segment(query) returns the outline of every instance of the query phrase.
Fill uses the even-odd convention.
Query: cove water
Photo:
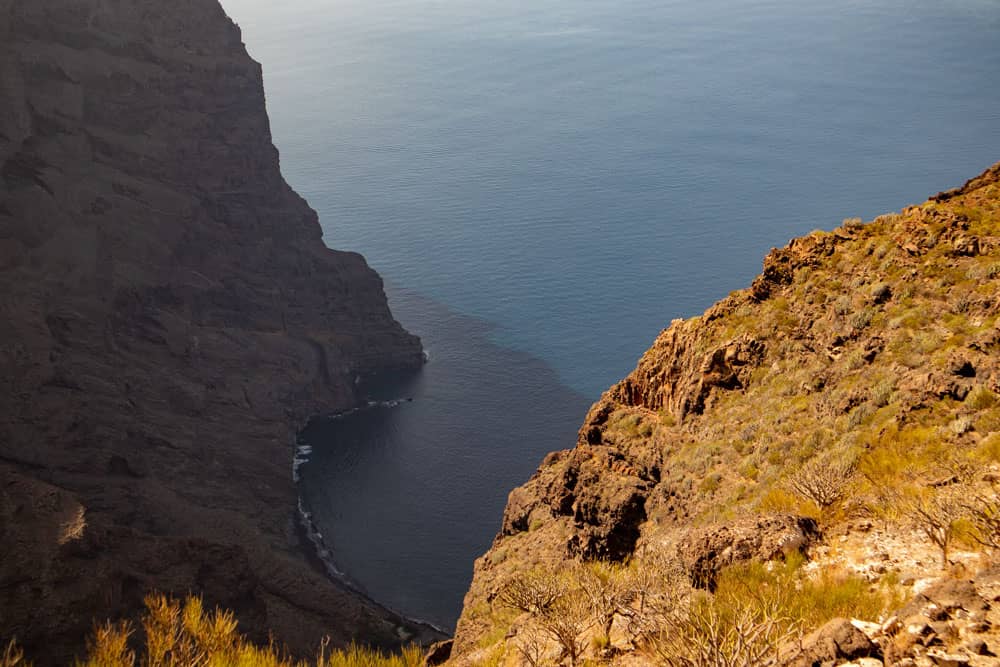
[[[391,285],[390,302],[400,322],[425,338],[432,360],[422,375],[378,391],[412,394],[413,402],[315,423],[302,436],[314,450],[301,470],[303,494],[340,568],[378,599],[404,612],[450,627],[456,619],[473,564],[497,530],[506,492],[526,478],[547,450],[571,446],[588,403],[632,368],[637,358],[670,319],[697,314],[729,291],[749,285],[768,249],[817,228],[832,228],[847,216],[874,217],[960,184],[1000,158],[1000,4],[992,0],[504,0],[222,0],[242,29],[251,55],[262,62],[273,132],[286,178],[318,210],[329,245],[362,252]]]

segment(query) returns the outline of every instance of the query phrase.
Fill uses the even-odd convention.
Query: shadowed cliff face
[[[94,618],[131,614],[149,589],[204,592],[208,602],[234,607],[243,628],[259,638],[269,629],[296,651],[312,652],[324,633],[342,642],[359,635],[386,643],[396,638],[393,620],[313,573],[297,550],[294,531],[295,493],[290,474],[292,428],[308,413],[352,406],[356,376],[388,369],[415,368],[422,362],[419,340],[405,332],[389,313],[380,279],[359,255],[326,249],[315,213],[282,179],[265,112],[260,66],[247,56],[238,30],[215,1],[0,0],[0,375],[0,622],[0,635],[16,635],[33,657],[62,663],[77,649]]]

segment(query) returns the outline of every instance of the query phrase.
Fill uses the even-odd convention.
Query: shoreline
[[[324,573],[395,610],[410,611],[411,621],[431,620],[429,624],[450,634],[457,625],[468,583],[470,565],[488,549],[499,529],[498,520],[510,489],[524,483],[549,452],[577,438],[580,420],[594,402],[563,383],[550,363],[527,352],[499,345],[491,339],[497,324],[455,310],[420,293],[389,283],[386,291],[395,316],[421,338],[426,355],[434,359],[419,374],[382,372],[354,382],[357,403],[317,412],[299,430],[293,459],[310,459],[306,470],[304,461],[294,462],[302,505],[324,539],[322,543],[306,538]],[[461,508],[445,488],[454,484],[439,477],[444,470],[456,480],[475,479],[486,462],[494,468],[490,480],[453,485],[468,507]],[[415,402],[380,412],[379,401],[410,398]],[[381,525],[357,518],[374,515],[385,512]],[[407,498],[429,484],[434,486],[432,494]],[[359,463],[366,482],[347,470]],[[429,559],[417,571],[412,557]],[[543,415],[535,410],[541,401],[548,407]],[[517,414],[516,425],[501,414]],[[527,429],[530,439],[518,436]],[[397,424],[385,430],[380,424]]]
[[[454,634],[431,622],[411,617],[379,601],[366,592],[360,583],[351,578],[349,574],[339,568],[322,534],[312,519],[313,514],[301,493],[299,468],[308,461],[308,456],[312,451],[312,447],[300,441],[299,434],[311,419],[341,419],[363,410],[379,407],[395,407],[405,402],[411,402],[412,398],[381,401],[369,400],[363,404],[338,413],[311,416],[296,428],[293,437],[292,479],[297,491],[296,496],[297,501],[295,527],[298,542],[311,566],[318,570],[329,580],[363,599],[385,613],[387,617],[397,623],[396,632],[403,642],[413,641],[426,647],[435,642],[452,638]]]

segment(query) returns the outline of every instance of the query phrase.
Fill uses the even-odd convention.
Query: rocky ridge
[[[416,369],[422,362],[421,344],[391,317],[380,280],[359,255],[325,248],[316,214],[282,179],[265,109],[261,67],[247,56],[238,28],[215,0],[117,2],[113,0],[0,0],[0,374],[0,627],[43,664],[69,662],[96,619],[130,617],[151,589],[181,595],[193,591],[236,612],[241,629],[260,641],[272,634],[297,652],[312,655],[324,634],[341,644],[356,638],[389,646],[420,631],[373,604],[332,584],[308,563],[295,532],[296,491],[290,474],[294,429],[309,414],[353,407],[359,377],[391,369]]]
[[[833,232],[814,232],[768,254],[761,274],[748,289],[733,293],[696,318],[675,321],[661,333],[630,375],[607,391],[587,414],[575,448],[550,454],[527,484],[511,492],[500,532],[489,552],[479,559],[455,637],[453,663],[535,664],[593,659],[624,663],[709,664],[668,660],[662,630],[642,629],[640,608],[669,579],[667,597],[683,587],[685,605],[725,616],[714,604],[744,604],[739,581],[760,580],[760,590],[774,590],[784,610],[800,612],[799,639],[784,637],[782,655],[747,664],[916,664],[994,664],[1000,651],[996,591],[982,583],[996,577],[997,493],[1000,465],[1000,163],[963,186],[866,224],[851,218]],[[968,600],[945,613],[918,595],[921,586],[963,581]],[[925,552],[888,554],[868,548],[875,533],[883,545],[922,544]],[[948,530],[943,559],[926,515],[949,510],[937,528]],[[695,632],[667,610],[647,624]],[[596,564],[598,578],[585,566],[575,578],[563,577],[581,561]],[[574,617],[567,611],[579,597],[591,611]],[[841,651],[830,633],[858,646],[858,651]],[[916,620],[936,617],[945,625],[928,630]],[[555,593],[538,582],[564,581]],[[849,623],[836,615],[871,615]],[[835,594],[855,597],[837,608]],[[578,618],[570,629],[554,619]],[[596,596],[605,587],[620,593]]]

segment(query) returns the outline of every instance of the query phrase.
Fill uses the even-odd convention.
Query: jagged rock
[[[639,535],[639,525],[646,519],[645,502],[652,482],[651,471],[640,466],[632,466],[635,462],[608,446],[584,446],[557,458],[549,458],[550,464],[537,474],[531,483],[511,492],[501,528],[501,535],[511,535],[528,530],[530,516],[540,507],[552,516],[564,516],[571,520],[574,530],[565,546],[569,555],[593,559],[622,560],[632,552]]]
[[[848,619],[838,618],[830,621],[820,628],[807,636],[801,642],[801,646],[786,648],[777,662],[780,667],[827,667],[864,658],[880,658],[881,653],[877,645],[870,641],[865,634],[852,625]]]
[[[444,663],[450,658],[453,645],[453,640],[449,639],[432,644],[425,653],[422,663],[424,667],[436,667]]]
[[[951,374],[967,378],[974,378],[976,375],[976,371],[974,365],[969,359],[962,357],[954,357],[949,360],[948,369]]]
[[[573,450],[549,456],[527,484],[511,493],[503,526],[488,555],[479,559],[456,633],[456,656],[479,655],[479,642],[496,630],[488,605],[499,586],[521,568],[578,556],[631,555],[633,567],[666,567],[672,577],[685,568],[690,579],[710,587],[720,567],[743,559],[780,556],[765,530],[755,528],[733,535],[728,518],[778,508],[785,512],[805,501],[789,485],[801,467],[826,457],[870,459],[891,468],[929,435],[960,460],[956,467],[943,460],[920,481],[937,480],[953,489],[980,482],[965,475],[965,458],[988,437],[996,417],[987,390],[1000,392],[1000,331],[995,324],[996,265],[1000,249],[994,234],[1000,186],[999,163],[959,189],[865,225],[855,221],[832,233],[815,232],[767,255],[762,273],[748,289],[733,292],[697,317],[674,321],[661,333],[630,374],[602,395],[585,418]],[[900,615],[917,633],[912,638],[900,622],[879,637],[886,651],[900,649],[887,662],[930,663],[924,643],[950,649],[952,625],[967,631],[974,621],[951,616],[945,599],[938,621],[922,613]],[[897,569],[903,586],[931,583],[938,577],[937,558],[907,559],[905,565],[882,548],[865,563],[851,562],[851,570],[873,582]],[[889,502],[874,490],[870,496],[855,495],[823,515],[835,530],[871,518],[871,511]],[[829,551],[821,568],[859,557],[855,552],[831,559]],[[795,528],[808,547],[813,528]],[[890,454],[884,462],[870,455],[885,446]],[[608,532],[617,525],[621,539]]]
[[[900,617],[921,617],[939,621],[954,618],[957,611],[980,612],[988,608],[988,604],[979,594],[973,581],[967,580],[942,579],[915,595],[908,604],[898,611]]]
[[[930,649],[926,655],[939,667],[964,667],[970,663],[970,656],[958,653],[950,653],[945,651],[934,649]]]
[[[640,406],[653,410],[665,409],[682,418],[689,413],[702,414],[714,390],[727,391],[744,389],[752,372],[763,358],[765,351],[763,343],[750,336],[744,336],[730,341],[698,357],[687,352],[697,344],[695,333],[679,324],[662,334],[655,354],[650,351],[642,358],[636,371],[609,391],[609,396],[625,405]],[[662,363],[664,357],[675,361],[665,373]]]
[[[928,622],[926,616],[920,615],[914,615],[906,618],[903,622],[903,627],[908,634],[914,637],[927,637],[934,634],[934,629]]]
[[[869,639],[873,639],[881,633],[882,627],[879,623],[875,623],[853,618],[850,620],[853,625],[864,633]]]
[[[979,239],[975,237],[960,236],[953,241],[953,249],[956,254],[964,256],[975,256],[980,254],[980,246]]]
[[[891,637],[902,629],[903,625],[898,616],[896,615],[892,615],[883,622],[880,629],[880,633]]]
[[[733,564],[752,560],[765,561],[782,558],[793,552],[805,553],[820,535],[816,522],[809,518],[786,515],[753,517],[725,524],[698,530],[682,540],[678,547],[678,554],[694,586],[701,588],[714,589],[716,578],[721,569]]]
[[[943,202],[972,192],[988,184],[997,182],[1000,178],[1000,163],[989,167],[981,174],[969,180],[960,187],[940,192],[930,198],[931,201],[938,202]]]
[[[981,598],[988,602],[1000,602],[1000,564],[987,569],[980,573],[974,578],[973,583],[976,591]]]
[[[963,648],[973,655],[982,656],[993,656],[992,652],[989,648],[987,642],[980,638],[968,639],[963,645]]]

